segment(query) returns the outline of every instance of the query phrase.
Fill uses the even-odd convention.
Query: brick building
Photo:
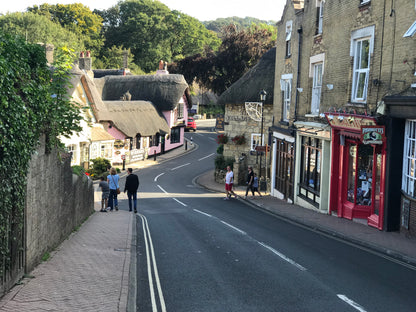
[[[412,206],[414,170],[402,171],[403,160],[413,169],[413,135],[413,122],[405,119],[413,116],[414,94],[411,84],[415,81],[415,43],[414,32],[416,16],[415,1],[407,0],[396,5],[396,1],[346,0],[341,1],[325,0],[294,1],[288,0],[281,20],[278,24],[276,58],[273,136],[272,194],[312,209],[350,219],[360,219],[381,230],[398,230],[400,226],[400,210],[407,214],[401,218],[407,230],[411,231],[412,217],[415,213]],[[407,108],[407,114],[403,116],[403,107]],[[409,141],[406,148],[406,134]]]

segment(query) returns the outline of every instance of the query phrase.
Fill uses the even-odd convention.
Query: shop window
[[[407,120],[405,127],[404,153],[403,157],[402,180],[402,190],[407,194],[413,197],[416,197],[416,169],[416,120]]]
[[[100,157],[107,158],[107,159],[111,159],[112,157],[112,144],[110,143],[102,143],[101,146]]]
[[[301,154],[301,161],[300,184],[300,195],[313,203],[318,203],[320,193],[321,171],[322,143],[323,141],[315,138],[307,137],[302,137]]]
[[[179,143],[180,141],[180,129],[182,128],[178,127],[176,127],[171,129],[171,135],[170,142],[173,143]]]
[[[157,134],[151,137],[150,138],[150,143],[149,147],[156,146],[158,146],[159,145],[160,135],[158,132]]]
[[[370,69],[370,56],[373,51],[374,39],[374,27],[372,26],[366,28],[357,30],[352,33],[350,54],[353,58],[353,69],[352,88],[351,101],[357,103],[366,103],[367,99],[368,85]]]

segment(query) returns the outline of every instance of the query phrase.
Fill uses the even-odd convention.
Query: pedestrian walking
[[[99,188],[101,188],[102,193],[101,208],[100,212],[107,212],[108,203],[109,195],[110,191],[109,186],[107,182],[103,176],[101,176],[100,179]]]
[[[237,197],[238,196],[234,193],[233,188],[233,178],[234,176],[230,166],[227,166],[227,172],[225,178],[225,182],[226,198],[225,196],[224,200],[229,200],[231,197],[231,195],[234,195],[236,199]]]
[[[127,175],[124,191],[125,194],[127,190],[128,201],[129,207],[129,211],[132,211],[132,205],[134,209],[134,213],[137,213],[137,192],[139,185],[139,179],[137,175],[132,173],[133,169],[128,167],[127,171],[128,177]]]
[[[253,199],[254,197],[255,192],[257,192],[261,198],[261,196],[262,196],[258,188],[259,187],[259,183],[257,175],[254,172],[253,182],[253,186],[252,191],[253,189]]]
[[[119,185],[119,180],[120,178],[115,168],[113,166],[110,170],[110,174],[107,177],[107,182],[109,185],[110,192],[109,195],[109,199],[108,204],[109,202],[110,211],[114,211],[113,210],[114,207],[117,212],[118,210],[118,201],[117,196],[120,192]]]
[[[248,168],[248,170],[247,183],[246,181],[247,186],[245,196],[244,198],[246,199],[248,194],[249,190],[251,191],[253,198],[254,196],[253,184],[254,178],[254,174],[253,169],[250,165]]]

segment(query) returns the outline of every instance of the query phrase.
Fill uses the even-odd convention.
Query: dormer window
[[[370,0],[360,0],[360,5],[363,5],[368,4],[372,1]]]
[[[288,21],[286,24],[286,39],[285,37],[286,45],[286,58],[290,57],[291,55],[291,41],[292,25],[292,21]]]

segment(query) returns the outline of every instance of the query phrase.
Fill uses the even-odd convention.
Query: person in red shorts
[[[230,166],[227,166],[227,172],[225,178],[225,182],[226,198],[225,196],[224,200],[229,200],[231,197],[231,195],[234,195],[236,199],[237,197],[237,196],[234,192],[232,188],[233,188],[233,171],[232,171]]]

